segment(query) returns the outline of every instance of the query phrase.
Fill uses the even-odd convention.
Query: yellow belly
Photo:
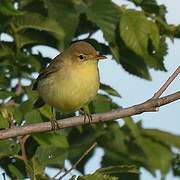
[[[96,62],[86,62],[86,63],[79,65],[75,67],[67,66],[60,70],[56,73],[42,80],[38,83],[38,90],[40,95],[46,103],[64,112],[69,112],[74,111],[79,109],[93,100],[93,99],[96,95],[99,88],[99,75],[98,71],[97,64]]]

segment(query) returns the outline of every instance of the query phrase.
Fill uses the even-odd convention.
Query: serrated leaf
[[[148,41],[149,37],[151,39],[156,49],[158,49],[159,45],[159,34],[157,26],[151,21],[146,18],[144,14],[144,13],[138,11],[130,10],[126,10],[122,13],[121,17],[120,26],[120,34],[127,47],[128,47],[134,51],[134,52],[143,57],[147,51]]]
[[[124,10],[121,16],[120,24],[119,27],[120,31],[120,35],[126,46],[135,53],[143,59],[144,61],[149,67],[162,70],[162,62],[160,62],[155,58],[154,54],[156,54],[159,48],[160,40],[159,31],[157,25],[152,21],[147,19],[143,12],[132,10]],[[150,41],[153,45],[153,49],[151,53],[149,53],[148,48]]]

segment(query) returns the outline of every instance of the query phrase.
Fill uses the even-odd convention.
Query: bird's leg
[[[92,122],[92,116],[90,112],[89,113],[89,108],[87,112],[86,109],[82,108],[81,107],[80,112],[84,117],[84,123],[86,123],[86,119],[87,119],[89,124],[90,123]]]
[[[51,121],[51,126],[53,131],[56,131],[59,127],[59,125],[56,119],[56,112],[55,108],[51,107],[52,117],[50,120],[51,120],[50,123]]]

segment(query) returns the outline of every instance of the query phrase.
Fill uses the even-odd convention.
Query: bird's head
[[[105,57],[107,56],[100,55],[96,50],[90,43],[84,41],[81,41],[74,43],[68,48],[64,54],[68,54],[69,57],[67,58],[69,59],[74,63],[81,63],[89,61],[97,62],[99,60],[107,58]]]

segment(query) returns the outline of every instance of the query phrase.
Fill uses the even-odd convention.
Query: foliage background
[[[73,139],[73,141],[70,140],[71,137],[69,133],[71,132],[71,134],[74,130],[69,131],[63,133],[65,134],[63,134],[61,133],[55,136],[56,135],[42,135],[42,137],[34,136],[28,140],[30,141],[28,142],[27,143],[27,147],[29,147],[28,144],[33,140],[35,140],[40,146],[41,147],[37,149],[37,145],[35,145],[34,149],[29,151],[28,153],[30,162],[29,163],[31,168],[28,169],[28,174],[35,175],[39,174],[42,175],[42,171],[41,171],[46,165],[50,166],[54,165],[55,162],[62,163],[64,158],[68,156],[65,156],[69,153],[68,157],[71,159],[72,157],[71,151],[73,150],[73,144],[71,144],[72,142],[74,143],[77,139],[77,137],[75,137],[76,139]],[[31,102],[27,101],[21,104],[21,102],[25,100],[26,99],[22,99],[22,95],[24,95],[24,94],[24,91],[20,92],[20,94],[14,94],[16,95],[11,94],[12,92],[14,89],[18,89],[18,87],[21,91],[21,87],[17,86],[16,88],[12,89],[11,93],[8,91],[5,92],[4,89],[1,92],[1,97],[8,98],[6,97],[12,96],[19,105],[20,103],[20,107],[19,106],[14,109],[17,111],[13,112],[17,120],[19,117],[19,125],[24,118],[25,118],[28,123],[32,123],[32,119],[33,120],[37,122],[38,118],[40,122],[40,120],[44,120],[44,116],[42,119],[38,112],[31,111],[31,106],[32,102],[30,99]],[[135,124],[132,124],[132,122],[130,119],[126,119],[126,127],[121,128],[121,130],[117,129],[117,126],[116,124],[112,123],[108,124],[108,128],[110,128],[113,134],[117,136],[118,133],[119,135],[117,141],[116,143],[115,141],[116,146],[121,145],[118,143],[123,143],[128,139],[118,139],[124,136],[123,135],[122,133],[125,133],[128,137],[130,141],[129,142],[131,146],[132,144],[132,140],[131,138],[135,139],[135,146],[139,146],[138,147],[140,151],[142,150],[146,152],[144,153],[149,153],[144,148],[144,144],[140,144],[143,142],[141,142],[143,137],[136,136],[140,133],[137,131],[140,131],[141,134],[142,132],[147,130],[143,129],[140,128],[140,130],[136,131],[137,128]],[[165,150],[163,156],[161,157],[163,158],[156,161],[155,160],[157,159],[154,159],[154,161],[145,160],[141,159],[131,160],[134,158],[139,158],[141,157],[136,157],[137,154],[133,155],[133,153],[128,153],[128,156],[130,155],[131,156],[130,159],[125,162],[120,158],[115,164],[118,165],[131,163],[129,164],[136,164],[136,165],[141,167],[143,166],[152,173],[154,173],[155,169],[161,169],[163,175],[164,175],[168,172],[169,168],[171,165],[170,161],[165,161],[162,165],[161,163],[160,165],[158,161],[162,160],[166,157],[170,158],[171,160],[169,152],[164,149],[164,145],[163,147],[162,145],[158,147],[163,149],[160,150]],[[19,34],[17,33],[17,43],[18,41],[23,39],[27,43],[31,42],[30,45],[30,49],[32,46],[32,39],[33,41],[38,39],[34,38],[33,40],[33,36],[37,37],[35,33],[40,33],[38,31],[40,28],[41,30],[40,34],[41,32],[42,34],[44,29],[45,27],[45,31],[50,32],[56,30],[54,31],[57,31],[52,33],[55,38],[60,38],[58,37],[64,36],[60,32],[60,26],[58,30],[58,31],[50,26],[49,25],[47,30],[47,26],[44,23],[43,26],[39,27],[37,26],[43,25],[35,22],[34,19],[33,19],[32,24],[36,26],[27,27],[27,21],[20,21],[17,23],[22,23],[22,27],[23,27],[21,32]],[[13,71],[11,79],[18,76],[18,77],[23,78],[21,77],[29,78],[29,77],[28,73],[34,72],[34,68],[35,68],[35,72],[44,66],[41,60],[40,59],[42,58],[40,54],[39,55],[34,57],[36,59],[35,61],[32,57],[30,58],[29,59],[29,54],[26,54],[26,51],[24,51],[24,48],[20,50],[23,50],[23,53],[18,51],[18,47],[17,46],[17,51],[15,55],[15,56],[19,58],[17,62],[20,61],[24,63],[24,66],[20,67],[22,74],[19,75],[19,73]],[[113,96],[106,97],[108,96],[102,96],[97,100],[101,100],[101,101],[97,101],[91,106],[95,105],[94,106],[92,110],[96,111],[101,110],[107,110],[107,107],[112,107],[110,102],[110,105],[107,100]],[[16,153],[20,154],[20,150],[18,147],[18,143],[16,151],[12,154],[11,153],[13,152],[6,152],[11,154],[1,154],[1,156],[4,161],[1,162],[5,164],[1,164],[4,165],[5,165],[5,169],[7,169],[7,173],[9,173],[8,171],[10,168],[11,173],[17,176],[18,175],[17,170],[14,169],[14,167],[9,167],[9,164],[5,163],[10,161],[9,157],[6,156],[11,155],[16,155]],[[84,130],[78,128],[76,131],[75,129],[76,135],[77,136],[77,131],[81,136],[82,138],[83,130],[86,135],[87,135],[88,139],[95,138],[91,136],[97,135],[96,134],[96,130],[98,133],[101,129],[102,131],[102,127],[96,126],[98,127],[94,127],[91,129],[92,127],[84,128]],[[43,150],[48,150],[45,148],[48,148],[48,149],[50,152],[54,152],[57,157],[57,159],[53,159],[53,164],[52,162],[48,162],[48,164],[47,164],[43,162],[48,160],[46,159],[38,159],[34,158],[35,156],[36,158],[39,153],[39,150],[41,153],[45,151]],[[99,145],[105,149],[106,152],[108,150],[108,146],[101,140],[109,138],[107,137],[101,136],[101,132],[100,135],[98,135],[99,140],[98,138]],[[178,147],[179,147],[179,142],[177,138],[173,136],[173,139],[171,135],[171,138],[168,140],[172,140],[171,141],[168,145],[170,149],[170,145],[173,144]],[[15,17],[16,16],[21,16],[21,14],[17,14],[17,12],[12,11],[12,8],[10,12],[9,10],[8,12],[1,9],[1,13],[3,13],[5,12],[6,17],[7,15],[7,13],[14,13],[9,15],[11,18],[11,16]],[[51,142],[53,147],[47,147],[44,143],[52,136],[53,136],[54,140],[55,141]],[[89,141],[88,143],[86,138],[85,141],[82,142],[82,144],[76,144],[76,148],[80,149],[81,148],[89,145]],[[147,58],[147,54],[142,54],[142,51],[140,51],[135,48],[136,49],[132,50],[139,54],[141,57],[142,58],[138,57],[140,59]],[[143,71],[144,69],[143,73],[137,74],[138,75],[142,77],[147,78],[149,77],[148,72],[149,71],[145,71],[145,66],[142,67],[144,67]],[[37,165],[37,161],[39,163],[40,161],[40,164],[38,164],[40,171],[37,172],[33,172],[32,169],[33,166]],[[32,64],[30,65],[34,65],[36,66],[31,69],[28,72],[28,69],[26,66],[27,62],[30,62],[30,64],[32,60]],[[178,30],[176,35],[175,33],[174,35],[174,30],[172,33],[172,31],[170,32],[165,32],[165,36],[170,35],[171,38],[175,35],[178,36]],[[137,68],[136,71],[128,66],[128,67],[126,70],[130,71],[132,73],[143,72],[138,70]],[[6,148],[7,147],[13,143],[15,143],[11,141],[12,142],[7,141],[9,142],[2,142],[1,146],[2,148],[6,144],[7,144]],[[65,148],[67,153],[63,157],[61,156],[60,157],[57,155],[61,155],[62,155],[61,151],[59,150],[63,148]],[[113,157],[111,154],[110,160],[109,158],[108,163],[106,162],[108,166],[113,165]],[[1,125],[3,127],[7,127],[7,119],[6,117],[6,121],[2,118],[1,122],[5,123]],[[64,42],[69,41],[65,38],[64,40],[60,39],[60,43],[59,46],[63,46],[64,44]],[[28,86],[27,87],[22,87],[26,89],[25,93],[29,92],[28,93],[28,96],[32,98],[31,95],[31,91],[28,91]],[[124,152],[120,151],[123,149],[119,148],[120,152],[116,152],[119,158],[119,155],[121,158],[122,153],[126,153],[128,152]],[[106,28],[110,26],[111,27],[110,25],[107,26],[103,24],[101,24],[103,22],[98,22],[96,23],[100,23],[106,32],[107,29]],[[77,158],[83,153],[77,152],[77,149],[75,149],[76,158]],[[41,110],[41,114],[46,115],[48,118],[48,113],[43,110]],[[5,56],[3,55],[4,51],[3,51],[1,51],[1,58],[7,59],[7,57]],[[6,70],[7,66],[5,62],[5,66],[3,62],[1,68]],[[11,107],[10,109],[6,107],[6,108],[3,107],[2,110],[3,113],[5,108],[6,109],[8,109],[8,112],[12,112]],[[160,63],[159,65],[154,68],[156,69],[161,68],[164,66]],[[65,137],[68,137],[68,140],[70,145],[69,149]],[[37,59],[42,63],[40,67],[38,63],[35,64],[35,62],[37,62]],[[20,165],[17,165],[17,162],[15,162],[16,166],[21,170],[22,170]],[[52,37],[49,38],[52,38],[52,42],[51,41],[47,43],[52,43],[51,45],[54,47],[53,44],[54,42]],[[164,133],[161,135],[166,136],[166,138],[163,138],[163,140],[168,138],[166,133]],[[56,141],[57,143],[58,141],[59,147],[54,147]],[[108,34],[110,31],[107,32],[108,36],[108,38],[113,36],[110,35],[112,34]],[[7,54],[4,55],[7,55],[9,53],[13,53],[10,51],[5,51]],[[52,22],[48,21],[54,28],[55,24],[52,24]],[[105,102],[107,101],[106,106],[103,106],[104,102]],[[10,29],[6,29],[8,27],[5,27],[5,32]],[[121,57],[121,53],[117,53],[119,54],[115,54],[116,56],[120,54],[120,58]],[[154,154],[147,154],[145,155],[151,156]],[[29,19],[33,18],[37,17],[38,16],[33,16]],[[10,59],[9,61],[12,62],[12,58],[11,60],[8,55],[9,60]],[[161,138],[161,136],[158,136],[156,135],[157,138]],[[37,30],[37,32],[34,32],[33,29]],[[136,3],[139,3],[141,1],[136,1]],[[28,46],[26,47],[25,45],[25,49],[29,48]],[[89,133],[89,131],[94,133],[87,134]],[[103,98],[103,104],[99,102],[102,102],[102,100]],[[112,148],[110,152],[114,151]],[[122,174],[120,174],[118,175],[122,177]],[[31,41],[28,40],[29,36]],[[153,89],[150,93],[154,92]],[[120,88],[122,89],[126,86],[122,87]],[[151,133],[152,136],[155,133]],[[44,139],[45,138],[45,141],[44,140],[43,142],[42,138]],[[40,10],[41,9],[38,9],[38,13]],[[28,21],[28,25],[30,22],[31,21]],[[116,128],[114,129],[115,128],[111,128],[115,126]],[[31,154],[35,153],[34,156]],[[43,156],[47,158],[47,153],[46,156]],[[11,34],[12,32],[10,31],[9,33]],[[7,80],[2,82],[7,82]],[[143,98],[147,99],[145,98],[143,94]],[[123,101],[124,98],[120,100]],[[60,149],[57,149],[56,151],[56,148],[60,148]],[[129,176],[129,178],[131,178],[132,179],[133,178]],[[66,26],[67,25],[66,23],[68,22],[65,22]],[[156,1],[152,1],[150,2],[154,2]],[[25,26],[23,26],[24,24],[25,22]],[[21,27],[21,26],[17,26],[17,27]],[[39,38],[39,34],[38,34],[38,38]],[[151,58],[152,62],[154,62]],[[25,60],[27,61],[23,61],[23,59]],[[147,64],[145,65],[148,65],[148,63],[146,62]],[[150,62],[150,66],[152,65]],[[15,65],[14,67],[16,67],[16,63]],[[58,154],[57,153],[56,155],[57,151],[58,150]],[[82,166],[81,168],[78,170],[81,170]],[[136,178],[138,178],[136,174]],[[141,67],[140,65],[138,68]],[[155,143],[154,145],[156,145],[156,143],[154,142]],[[163,145],[164,143],[164,142],[163,143],[161,142]],[[91,16],[90,16],[91,18],[93,17]],[[31,32],[32,30],[33,32],[33,33]],[[22,38],[26,37],[25,38],[25,39]],[[4,61],[6,62],[8,60]],[[160,85],[156,86],[159,87],[159,86]],[[10,90],[11,89],[6,89],[9,90]],[[118,91],[121,92],[121,91],[122,90]],[[122,129],[126,128],[125,129],[125,130]],[[62,166],[62,164],[59,165]],[[2,1],[5,2],[7,1]],[[16,35],[16,34],[12,34],[15,35]],[[22,36],[25,35],[24,37]],[[45,39],[40,39],[43,40]],[[42,42],[45,43],[47,42]],[[117,60],[119,59],[118,57]],[[13,69],[16,70],[15,68]],[[7,84],[6,87],[8,86]],[[170,154],[173,155],[175,154]],[[16,27],[16,23],[15,26]],[[30,34],[29,32],[30,30]],[[19,111],[20,108],[20,112]],[[153,141],[152,144],[153,145]]]

